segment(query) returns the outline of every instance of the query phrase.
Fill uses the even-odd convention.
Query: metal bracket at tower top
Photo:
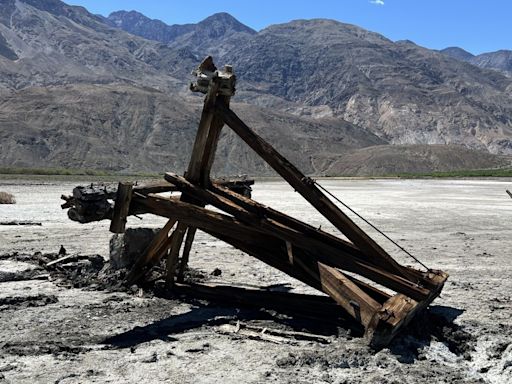
[[[225,65],[223,70],[217,69],[213,62],[212,56],[208,56],[203,61],[192,73],[196,78],[196,80],[190,84],[190,90],[194,92],[200,92],[206,94],[214,78],[219,83],[218,94],[224,96],[233,96],[235,93],[236,78],[231,65]]]

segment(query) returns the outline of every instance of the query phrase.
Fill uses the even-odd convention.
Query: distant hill
[[[395,167],[415,171],[495,167],[503,165],[512,149],[512,80],[496,71],[490,71],[404,41],[395,43],[378,34],[332,20],[299,20],[271,26],[258,33],[225,13],[216,14],[196,24],[170,26],[135,12],[116,11],[107,18],[93,15],[82,7],[70,6],[58,0],[0,0],[0,166],[29,166],[88,167],[124,171],[182,171],[187,163],[199,116],[201,97],[188,92],[190,72],[206,54],[213,54],[217,64],[232,63],[238,76],[237,94],[234,99],[233,109],[305,172],[315,174],[378,173]],[[271,174],[271,170],[226,128],[221,140],[215,169],[217,173]]]
[[[446,55],[454,58],[457,59],[470,62],[472,58],[476,57],[471,53],[459,47],[449,47],[439,51],[442,53]]]
[[[492,69],[500,71],[512,77],[512,50],[501,50],[493,52],[484,53],[476,56],[458,47],[450,47],[439,51],[442,53],[451,57],[468,62],[481,68]]]
[[[196,24],[174,25],[168,25],[161,21],[151,19],[136,11],[119,11],[111,13],[105,20],[108,24],[144,38],[161,42],[167,44],[175,41],[186,34],[188,40],[193,39],[192,35],[197,35],[202,39],[208,38],[209,40],[213,39],[230,37],[235,34],[242,33],[253,35],[257,32],[246,26],[227,13],[217,13]]]

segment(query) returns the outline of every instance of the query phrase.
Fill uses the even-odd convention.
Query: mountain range
[[[502,72],[509,76],[512,76],[512,50],[501,50],[474,55],[459,47],[449,47],[440,51],[440,52],[456,59],[468,62],[478,67],[497,70]]]
[[[453,50],[438,52],[421,47],[409,41],[394,42],[376,33],[351,25],[325,19],[299,20],[271,26],[258,32],[244,25],[226,13],[215,14],[196,24],[168,25],[135,12],[117,11],[107,17],[92,14],[82,7],[70,6],[58,0],[0,0],[0,166],[92,167],[120,171],[182,171],[187,164],[200,113],[202,98],[189,92],[190,71],[207,55],[212,55],[218,65],[232,64],[239,79],[232,109],[305,172],[310,174],[351,175],[499,167],[510,164],[512,152],[512,79],[504,73],[471,63]],[[217,174],[249,173],[255,175],[272,174],[271,170],[226,128],[222,135],[215,166]]]

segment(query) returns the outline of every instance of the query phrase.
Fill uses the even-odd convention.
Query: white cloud
[[[383,6],[385,4],[384,1],[385,0],[370,0],[370,3],[377,5]]]

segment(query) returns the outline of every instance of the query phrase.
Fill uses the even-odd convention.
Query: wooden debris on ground
[[[130,284],[144,277],[151,267],[161,260],[166,260],[167,268],[166,279],[168,291],[258,306],[271,306],[312,315],[320,315],[335,311],[341,312],[364,328],[366,339],[375,349],[387,345],[400,329],[439,295],[448,276],[445,272],[431,269],[424,271],[401,265],[327,197],[311,178],[307,177],[240,119],[230,107],[230,99],[234,95],[236,78],[230,65],[219,71],[208,56],[195,72],[196,82],[191,85],[192,90],[206,95],[188,169],[183,176],[168,172],[161,184],[146,186],[119,183],[118,190],[90,187],[73,190],[73,197],[64,197],[63,208],[70,208],[68,215],[73,220],[84,222],[107,219],[111,220],[111,232],[124,232],[127,216],[148,213],[168,218],[168,222],[130,270],[127,279]],[[255,201],[250,198],[250,187],[254,181],[246,179],[212,181],[210,175],[220,133],[225,124],[232,130],[285,180],[346,237],[348,241],[323,231]],[[313,299],[307,295],[296,295],[222,286],[191,284],[183,281],[196,230],[201,230],[233,246],[271,266],[326,294]],[[245,327],[237,330],[268,341],[282,342],[301,335],[278,334]],[[181,192],[179,196],[162,196],[161,192]],[[379,287],[385,287],[395,293],[390,294]],[[206,208],[208,204],[215,207],[216,211]]]
[[[218,327],[218,331],[222,333],[231,334],[257,340],[266,341],[278,344],[289,343],[295,343],[298,341],[312,341],[323,344],[331,344],[332,338],[330,337],[304,332],[282,330],[271,328],[244,324],[238,321],[236,324],[223,324]]]

